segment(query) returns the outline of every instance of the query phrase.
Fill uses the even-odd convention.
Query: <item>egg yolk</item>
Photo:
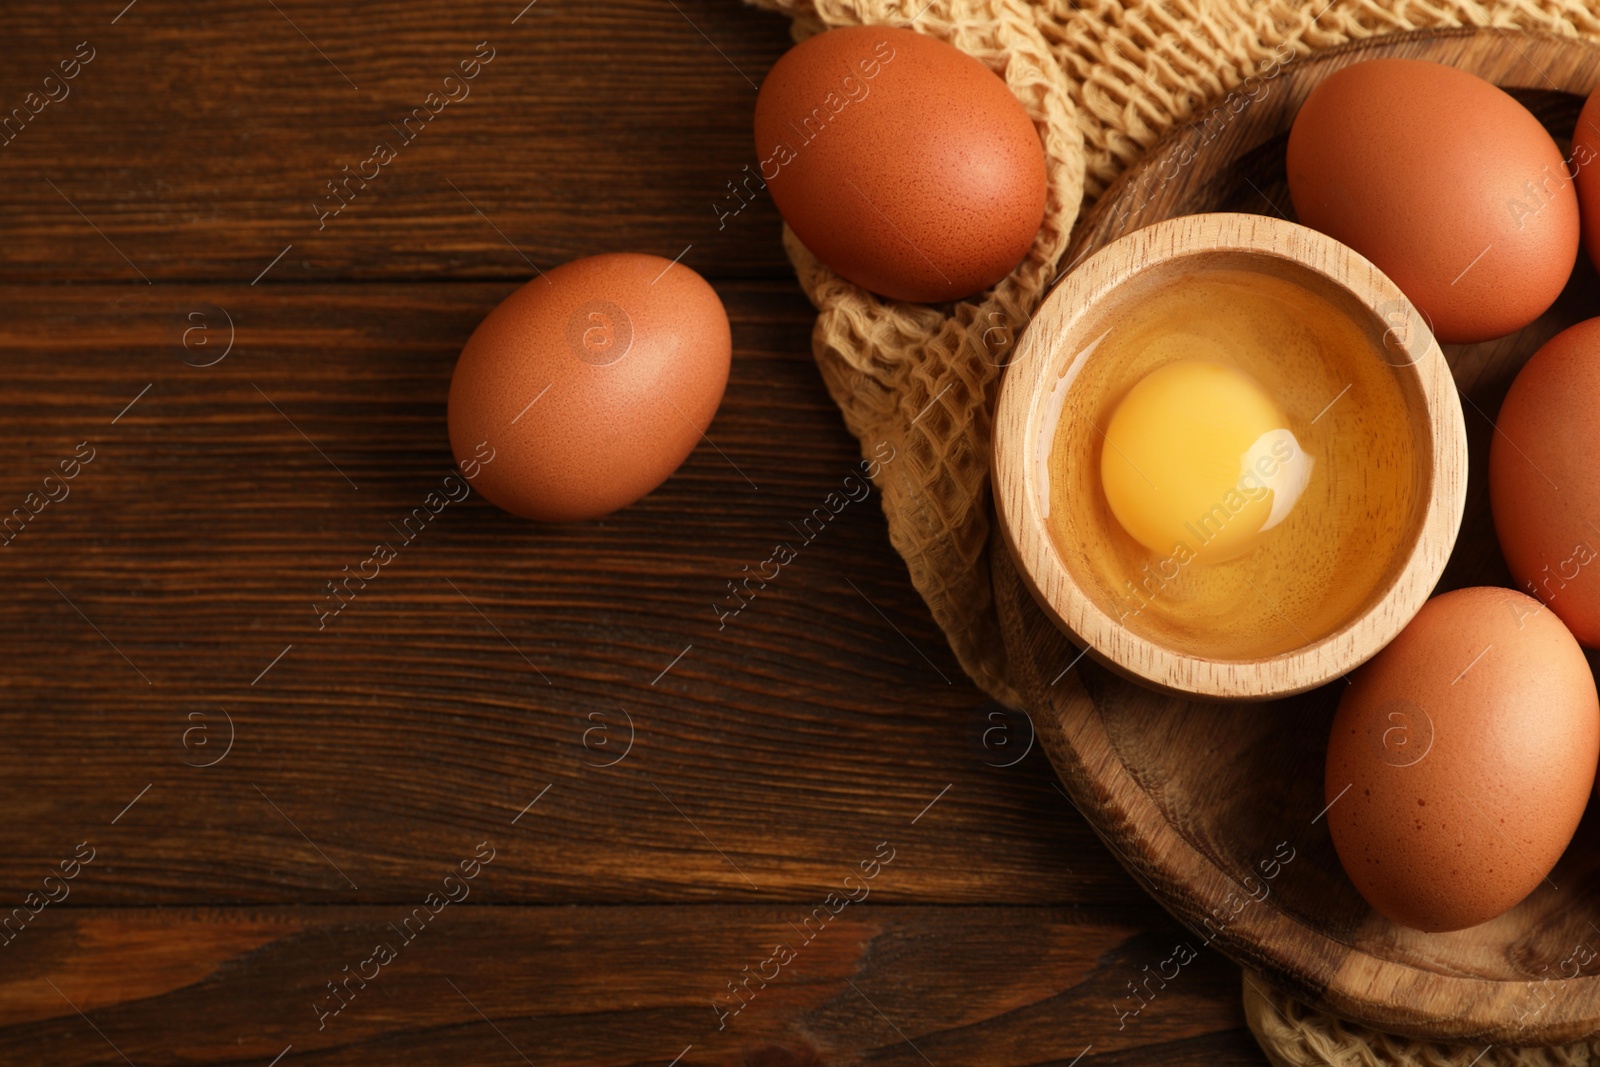
[[[1304,490],[1313,464],[1287,426],[1286,417],[1255,378],[1229,365],[1191,358],[1162,366],[1136,383],[1115,409],[1104,435],[1101,466],[1102,485],[1112,513],[1128,534],[1149,550],[1180,561],[1221,562],[1248,553],[1265,532],[1284,520]]]

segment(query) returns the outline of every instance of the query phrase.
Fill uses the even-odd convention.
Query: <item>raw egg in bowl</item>
[[[1178,218],[1129,234],[1082,263],[1045,300],[1026,331],[1003,383],[997,409],[992,458],[998,516],[1017,569],[1039,603],[1087,655],[1125,676],[1158,690],[1216,699],[1269,699],[1305,691],[1345,674],[1385,646],[1421,608],[1443,571],[1458,532],[1465,502],[1467,451],[1461,408],[1445,359],[1423,318],[1389,279],[1352,249],[1297,224],[1255,215],[1209,214]]]

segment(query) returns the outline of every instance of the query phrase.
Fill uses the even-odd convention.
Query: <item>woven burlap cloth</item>
[[[1468,25],[1536,30],[1600,40],[1600,14],[1573,0],[1312,0],[1308,3],[1205,0],[1142,3],[1108,0],[745,0],[791,16],[796,40],[837,25],[907,24],[973,54],[1003,78],[1034,120],[1047,156],[1049,183],[1046,217],[1027,259],[991,291],[948,308],[885,302],[833,274],[785,229],[785,247],[818,314],[812,346],[827,387],[866,454],[885,439],[897,443],[896,476],[879,480],[891,540],[966,672],[991,696],[1016,708],[1021,702],[1011,682],[992,593],[987,547],[994,527],[988,474],[991,418],[1002,366],[1023,327],[1060,271],[1075,221],[1116,176],[1163,133],[1265,66],[1286,42],[1299,54],[1386,32]],[[1277,1067],[1396,1064],[1457,1065],[1548,1065],[1600,1063],[1600,1044],[1536,1050],[1457,1048],[1406,1041],[1340,1022],[1281,996],[1247,973],[1244,1004],[1251,1028]]]

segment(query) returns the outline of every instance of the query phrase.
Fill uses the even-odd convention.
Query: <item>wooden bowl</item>
[[[1304,692],[1347,674],[1392,640],[1424,604],[1445,567],[1455,540],[1465,500],[1467,451],[1461,407],[1444,356],[1420,315],[1395,285],[1363,257],[1320,233],[1279,219],[1247,214],[1208,214],[1179,217],[1123,236],[1084,261],[1045,300],[1027,328],[1005,378],[997,405],[993,445],[993,482],[1000,525],[1019,572],[1045,610],[1098,662],[1164,692],[1213,699],[1270,699]],[[1308,596],[1339,598],[1330,621],[1309,633],[1248,577],[1249,607],[1277,622],[1294,646],[1274,654],[1220,655],[1170,640],[1157,627],[1129,625],[1134,615],[1106,571],[1134,573],[1149,551],[1123,535],[1105,506],[1098,483],[1105,414],[1125,387],[1121,368],[1093,356],[1100,337],[1161,287],[1211,271],[1248,272],[1296,283],[1357,326],[1368,347],[1361,373],[1394,381],[1408,410],[1414,471],[1392,505],[1408,522],[1379,541],[1374,535],[1380,485],[1363,484],[1368,497],[1342,519],[1341,545],[1321,539],[1289,542],[1303,551],[1275,556],[1266,570],[1295,585],[1291,602],[1304,603]],[[1353,400],[1339,415],[1347,432],[1371,442],[1368,456],[1397,447]],[[1304,423],[1331,409],[1352,382],[1342,377],[1327,385],[1307,383]],[[1057,512],[1046,521],[1052,495],[1044,457],[1060,462],[1063,448],[1075,475],[1054,494]],[[1369,568],[1351,589],[1340,562]],[[1228,623],[1248,630],[1248,620],[1229,610]],[[1083,498],[1077,507],[1059,506],[1067,493]]]
[[[1155,693],[1085,660],[1024,586],[998,537],[990,559],[1012,673],[1067,794],[1120,860],[1192,934],[1185,938],[1196,952],[1222,951],[1265,981],[1311,1005],[1391,1033],[1461,1043],[1538,1045],[1574,1041],[1600,1032],[1600,807],[1592,807],[1550,880],[1502,917],[1466,931],[1428,935],[1396,926],[1372,911],[1343,874],[1322,817],[1325,743],[1343,681],[1270,704],[1215,704]],[[1283,170],[1285,141],[1294,114],[1313,85],[1339,67],[1379,56],[1409,56],[1457,65],[1509,89],[1564,143],[1585,97],[1600,79],[1600,49],[1572,40],[1493,29],[1391,35],[1291,60],[1249,98],[1199,112],[1193,125],[1174,130],[1106,193],[1077,229],[1068,263],[1144,226],[1194,212],[1239,211],[1281,217],[1290,204]],[[1540,321],[1510,337],[1475,345],[1444,347],[1468,420],[1469,484],[1461,531],[1439,589],[1479,584],[1514,585],[1496,547],[1485,478],[1493,417],[1522,362],[1560,328],[1600,314],[1600,281],[1583,255],[1564,295]],[[1116,1007],[1135,1010],[1140,1004],[1123,996]]]

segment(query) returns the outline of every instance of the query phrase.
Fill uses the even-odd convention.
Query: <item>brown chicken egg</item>
[[[754,120],[760,173],[786,223],[803,244],[835,272],[869,290],[894,300],[941,302],[959,299],[990,287],[1011,271],[1029,250],[1044,216],[1047,174],[1042,146],[1031,119],[1004,82],[978,60],[941,40],[885,25],[836,28],[801,42],[775,63],[760,89]]]
[[[1434,62],[1399,58],[1368,60],[1335,72],[1312,90],[1294,121],[1287,147],[1287,178],[1299,220],[1354,248],[1392,279],[1431,322],[1433,332],[1443,342],[1474,342],[1501,336],[1528,325],[1553,303],[1572,273],[1579,241],[1578,200],[1558,147],[1537,119],[1506,92],[1473,74]]]
[[[1600,269],[1600,87],[1590,94],[1581,112],[1572,134],[1572,150],[1567,163],[1567,172],[1573,174],[1580,208],[1582,238],[1590,259]]]
[[[1600,320],[1583,321],[1559,333],[1539,349],[1517,375],[1500,410],[1490,448],[1489,483],[1494,523],[1502,552],[1520,588],[1544,601],[1584,646],[1600,649]]]
[[[1506,588],[1475,587],[1434,597],[1392,643],[1356,673],[1341,700],[1331,730],[1324,781],[1328,824],[1340,861],[1356,888],[1375,909],[1397,923],[1425,931],[1457,930],[1489,920],[1516,905],[1543,881],[1567,846],[1591,797],[1600,752],[1600,703],[1584,653],[1560,620],[1536,600]]]
[[[449,393],[448,420],[452,449],[463,470],[488,500],[515,515],[544,521],[571,521],[599,517],[637,500],[663,482],[693,450],[720,404],[730,368],[731,336],[725,310],[713,288],[693,270],[657,256],[622,253],[579,259],[538,276],[511,294],[484,319],[467,342],[456,365]]]

